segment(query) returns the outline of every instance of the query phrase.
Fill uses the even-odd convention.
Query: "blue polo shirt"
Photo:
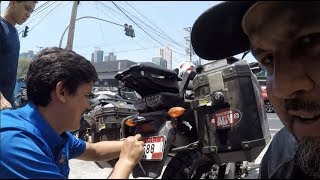
[[[77,157],[83,153],[86,148],[86,145],[84,141],[80,139],[76,139],[70,132],[65,132],[60,135],[56,133],[52,127],[48,123],[41,115],[33,103],[29,103],[25,106],[14,110],[6,110],[0,111],[0,136],[1,140],[0,157],[0,178],[68,178],[69,172],[69,159]]]

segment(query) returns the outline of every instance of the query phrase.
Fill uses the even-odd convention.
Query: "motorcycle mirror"
[[[178,75],[179,74],[179,70],[180,69],[176,68],[172,70]]]
[[[168,115],[173,118],[179,117],[180,116],[184,113],[185,109],[182,107],[175,107],[171,108],[168,112]]]

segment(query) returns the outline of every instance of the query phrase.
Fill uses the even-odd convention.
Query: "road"
[[[72,179],[104,179],[108,177],[112,170],[112,168],[106,168],[102,169],[97,166],[94,162],[77,160],[73,159],[69,161],[70,165],[70,171],[69,178]],[[283,126],[283,125],[276,114],[274,113],[270,113],[266,116],[268,116],[268,120],[270,132],[272,137],[273,137],[275,133],[279,131]],[[266,146],[266,147],[261,153],[255,161],[255,162],[250,163],[253,168],[249,171],[249,175],[245,178],[248,179],[255,179],[258,177],[259,169],[256,167],[259,167],[260,162],[268,146]],[[129,179],[136,179],[131,176],[130,174]],[[170,161],[169,157],[166,163],[166,164]]]
[[[272,139],[273,137],[280,129],[284,127],[284,126],[277,115],[274,113],[268,113],[267,115],[268,119],[270,134]],[[263,156],[267,149],[271,141],[269,143],[260,154],[256,159],[254,163],[252,163],[252,166],[257,167],[249,171],[249,175],[245,178],[248,179],[257,179],[259,172],[259,166]]]

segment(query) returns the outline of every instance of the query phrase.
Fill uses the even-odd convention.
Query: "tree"
[[[27,73],[30,63],[30,60],[27,58],[20,58],[18,63],[17,78],[19,78],[24,77]]]

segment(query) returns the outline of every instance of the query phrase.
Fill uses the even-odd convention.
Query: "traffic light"
[[[125,29],[124,29],[126,37],[127,36],[129,36],[129,31],[128,24],[124,24]]]
[[[125,29],[124,29],[126,37],[127,36],[129,36],[133,38],[134,36],[135,38],[135,35],[134,30],[130,24],[128,27],[128,24],[124,24]]]
[[[27,35],[29,27],[27,26],[25,26],[25,30],[23,32],[22,37],[24,37],[24,39]]]
[[[133,29],[131,25],[129,27],[130,34],[130,38],[131,36],[132,38],[135,37],[134,29]]]

